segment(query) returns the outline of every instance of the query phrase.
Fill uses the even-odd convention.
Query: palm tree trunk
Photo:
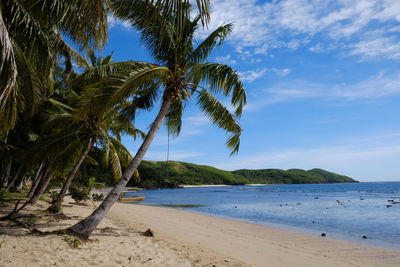
[[[17,170],[16,172],[10,180],[6,188],[5,187],[5,191],[7,191],[12,187],[19,177],[21,170],[22,172],[23,166],[20,166]]]
[[[29,200],[28,203],[31,204],[36,204],[38,201],[41,195],[43,194],[47,187],[49,183],[55,172],[56,171],[52,169],[51,163],[50,162],[46,170],[46,171],[43,176],[38,185],[32,196]]]
[[[70,187],[71,183],[75,176],[78,170],[90,151],[93,145],[93,137],[90,137],[86,148],[78,161],[71,171],[68,174],[66,182],[64,183],[62,188],[56,199],[49,208],[50,211],[55,210],[55,208],[61,204],[66,194],[69,187]]]
[[[111,191],[106,198],[94,212],[89,216],[68,229],[72,234],[85,238],[88,238],[98,225],[105,216],[114,203],[118,200],[120,194],[124,189],[126,185],[141,162],[144,156],[152,142],[164,119],[168,111],[171,101],[169,96],[166,93],[163,98],[162,104],[159,112],[151,127],[142,144],[132,160],[128,167],[124,172],[121,178]]]
[[[47,162],[43,161],[40,166],[33,181],[29,192],[27,196],[27,199],[30,199],[33,195],[39,183],[43,176],[44,170],[45,172],[44,168]]]
[[[12,167],[12,162],[13,164],[12,160],[9,160],[5,167],[2,179],[0,186],[0,188],[6,188],[9,182],[8,182],[10,174]]]
[[[14,183],[10,190],[12,192],[22,192],[23,185],[26,178],[27,177],[25,177],[27,173],[26,168],[22,173],[22,174],[20,173],[19,177]]]

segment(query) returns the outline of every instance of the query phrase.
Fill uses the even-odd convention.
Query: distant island
[[[148,189],[155,188],[177,188],[182,185],[205,185],[220,184],[233,185],[256,184],[299,184],[322,183],[341,183],[358,182],[347,176],[341,175],[316,168],[311,170],[293,169],[286,170],[276,169],[261,169],[257,170],[243,169],[232,171],[226,171],[211,166],[175,161],[163,162],[153,161],[143,161],[138,169],[141,177],[140,183],[136,183],[131,179],[129,186],[135,186]]]

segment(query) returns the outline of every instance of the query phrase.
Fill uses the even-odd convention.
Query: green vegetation
[[[92,196],[92,200],[95,202],[99,202],[104,200],[104,195],[102,193],[96,194],[98,193],[93,193]]]
[[[52,205],[49,210],[61,211],[63,198],[71,187],[70,193],[78,199],[86,199],[89,185],[85,182],[92,174],[89,165],[102,166],[96,169],[101,179],[115,186],[116,197],[131,178],[138,179],[137,168],[161,124],[165,121],[176,135],[180,130],[182,110],[191,96],[197,96],[197,103],[204,112],[218,126],[231,134],[226,146],[237,152],[241,130],[237,121],[245,103],[244,89],[237,73],[230,66],[204,63],[214,47],[221,44],[231,30],[231,25],[221,26],[199,46],[193,39],[195,30],[209,22],[209,0],[196,0],[197,11],[195,20],[191,19],[192,10],[189,0],[119,0],[33,1],[20,0],[16,1],[0,1],[0,149],[0,192],[20,192],[27,188],[26,201],[16,213],[27,205],[33,205],[55,185],[62,189],[51,195]],[[109,15],[125,20],[141,34],[143,42],[157,64],[135,61],[112,62],[111,55],[102,58],[95,56],[107,41],[108,30],[107,19]],[[161,110],[149,133],[145,134],[135,128],[133,123],[138,110],[149,110],[162,101]],[[90,225],[70,228],[71,232],[88,237],[117,198],[106,198]],[[121,142],[123,136],[147,138],[134,159]],[[231,106],[236,108],[235,114],[230,114],[210,92],[231,97]],[[207,84],[210,88],[204,89],[202,84]],[[90,156],[97,153],[96,159]],[[104,176],[102,170],[107,170]]]
[[[191,184],[195,185],[208,184],[226,184],[233,185],[244,184],[248,182],[248,180],[241,176],[233,173],[215,168],[210,166],[200,165],[190,163],[171,161],[167,163],[165,162],[143,161],[138,169],[141,179],[140,184],[131,183],[132,185],[136,185],[145,188],[173,188],[183,184]]]
[[[66,236],[64,237],[64,241],[68,243],[70,246],[70,247],[74,248],[78,248],[82,243],[80,239],[78,238],[74,238]]]
[[[357,182],[349,177],[337,174],[320,169],[313,169],[308,171],[300,169],[290,169],[286,171],[278,169],[269,169],[251,170],[244,169],[240,170],[233,171],[234,174],[240,175],[244,177],[250,181],[250,183],[271,184],[294,184],[317,183],[334,183]]]
[[[143,161],[139,167],[139,171],[141,178],[139,183],[130,182],[130,186],[138,186],[144,188],[175,188],[181,185],[224,184],[229,185],[254,184],[293,184],[316,183],[333,183],[356,182],[351,178],[346,176],[340,175],[320,169],[313,169],[308,171],[299,169],[282,170],[278,169],[244,170],[228,171],[221,170],[210,166],[202,165],[198,165],[190,163],[173,161],[167,162]]]
[[[4,191],[0,192],[0,202],[3,202],[13,200],[24,200],[26,198],[26,194],[25,193],[15,192]]]

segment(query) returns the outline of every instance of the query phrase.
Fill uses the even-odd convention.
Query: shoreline
[[[197,188],[206,187],[223,187],[240,186],[255,186],[272,185],[276,185],[274,184],[250,184],[236,185],[218,184],[206,184],[202,185],[179,185],[183,188]]]
[[[178,185],[181,186],[183,188],[194,188],[209,187],[229,187],[234,185],[218,184],[213,184],[211,185]]]
[[[262,225],[235,220],[209,216],[194,212],[164,207],[118,203],[110,210],[110,217],[141,225],[146,225],[164,238],[199,246],[204,249],[210,249],[229,258],[236,259],[252,266],[265,266],[266,259],[271,266],[396,266],[400,261],[400,250],[387,249],[350,241],[336,239],[328,237],[321,237],[310,234],[270,226]]]
[[[341,241],[349,242],[369,247],[380,249],[384,249],[392,250],[400,252],[400,245],[395,244],[382,240],[366,239],[362,239],[362,237],[349,236],[342,233],[326,231],[308,228],[296,225],[292,225],[276,222],[259,222],[249,221],[245,219],[241,219],[227,216],[205,213],[188,209],[182,205],[184,207],[169,205],[145,204],[139,204],[139,205],[176,209],[192,213],[203,215],[208,217],[215,218],[224,219],[230,221],[236,221],[261,226],[269,227],[280,230],[285,231],[289,231],[301,234],[310,235],[315,237],[319,237],[322,233],[326,233],[326,238]]]
[[[310,234],[269,226],[211,216],[184,210],[164,207],[121,203],[116,203],[88,241],[83,243],[77,248],[71,248],[65,240],[65,236],[49,235],[44,236],[27,234],[12,225],[2,227],[0,237],[0,266],[14,267],[27,266],[168,266],[178,267],[201,266],[235,267],[246,266],[303,267],[392,266],[398,266],[400,259],[400,250],[385,249],[363,244]],[[96,207],[88,201],[85,206],[74,204],[68,196],[63,206],[66,217],[60,221],[49,220],[37,223],[38,228],[43,231],[63,229],[89,215]],[[154,237],[146,237],[141,234],[148,229],[152,230]],[[49,204],[42,202],[34,208],[44,210]],[[25,212],[35,212],[33,209]]]

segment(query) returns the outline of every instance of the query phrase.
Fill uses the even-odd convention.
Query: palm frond
[[[190,62],[195,63],[199,63],[205,60],[210,54],[213,48],[218,45],[221,45],[231,32],[233,27],[233,24],[227,24],[219,27],[215,30],[204,40],[200,43],[197,47],[189,56],[187,60]]]
[[[63,56],[65,60],[64,64],[66,68],[65,67],[65,72],[68,73],[72,70],[72,61],[73,61],[79,66],[83,68],[89,68],[89,64],[85,58],[76,51],[69,45],[68,45],[62,37],[62,36],[58,31],[54,30],[51,35],[52,35],[52,39],[53,45],[58,52],[59,53]]]
[[[84,162],[91,165],[95,166],[99,166],[99,164],[96,159],[92,157],[89,155],[88,154],[85,158]]]
[[[101,112],[108,108],[112,107],[125,100],[131,97],[140,96],[142,91],[146,93],[148,89],[157,90],[162,81],[165,81],[171,73],[168,68],[150,64],[148,63],[138,63],[136,69],[131,71],[129,74],[116,74],[105,80],[86,87],[84,95],[80,104],[81,111],[86,114],[93,114]]]
[[[60,30],[66,36],[82,48],[91,47],[101,47],[106,42],[108,33],[107,16],[107,7],[109,4],[109,0],[76,0],[72,1],[56,0],[51,1],[37,1],[33,6],[30,0],[24,2],[29,2],[31,11],[37,14],[40,12],[49,12],[40,17],[45,20],[50,24],[58,25]]]
[[[117,74],[121,76],[126,75],[138,69],[153,66],[149,63],[134,61],[110,62],[106,64],[98,64],[98,59],[91,56],[91,60],[93,66],[89,68],[75,78],[70,81],[71,85],[75,87],[83,87],[106,79],[111,77]]]
[[[227,65],[215,63],[206,63],[202,64],[197,64],[193,66],[190,75],[193,80],[195,84],[203,83],[208,85],[211,91],[219,93],[222,92],[225,96],[232,95],[231,100],[231,104],[236,108],[235,113],[236,116],[240,117],[242,113],[244,105],[246,104],[246,94],[245,89],[243,84],[240,80],[239,74],[229,66]]]
[[[172,102],[170,106],[169,110],[166,116],[166,124],[168,128],[170,134],[177,136],[179,135],[182,127],[182,121],[183,111],[185,107],[185,103],[179,98]]]
[[[205,115],[209,117],[214,124],[228,132],[232,134],[231,135],[226,143],[227,147],[232,150],[231,155],[237,153],[239,149],[240,141],[240,136],[242,131],[240,126],[237,122],[234,116],[229,112],[227,108],[218,101],[214,96],[210,94],[207,90],[203,89],[197,93],[197,103],[205,114]]]
[[[4,109],[5,102],[10,96],[11,92],[16,85],[18,72],[13,48],[12,46],[12,42],[2,16],[1,3],[0,6],[0,47],[2,48],[0,52],[1,53],[0,62],[0,85],[1,83],[0,92],[0,110]]]

